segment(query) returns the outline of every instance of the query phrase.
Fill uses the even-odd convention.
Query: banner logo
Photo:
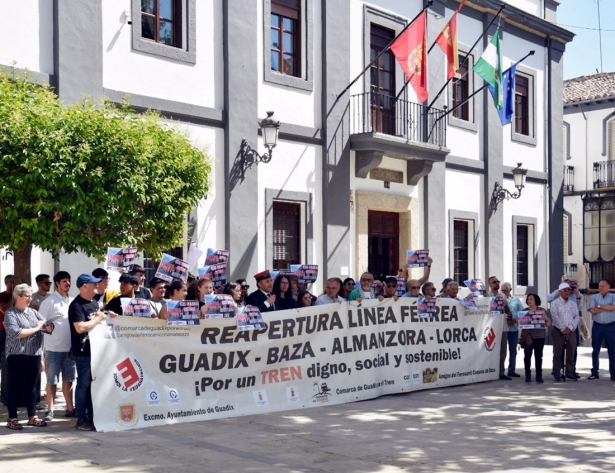
[[[161,403],[160,394],[159,396],[158,390],[154,389],[151,389],[147,391],[147,395],[146,400],[148,407],[160,405]]]
[[[119,424],[126,426],[133,426],[138,422],[136,404],[132,403],[127,404],[122,404],[118,406],[118,416],[117,420]]]
[[[255,402],[256,406],[266,406],[269,404],[268,401],[266,390],[259,390],[257,391],[253,391],[253,395]]]
[[[487,327],[484,332],[484,343],[485,347],[488,351],[492,351],[494,347],[496,338],[496,334],[492,327]]]
[[[111,367],[111,372],[113,377],[114,383],[119,390],[123,399],[139,389],[146,381],[146,377],[141,364],[133,353],[131,352],[128,357]]]
[[[317,393],[312,396],[312,402],[324,403],[329,401],[329,397],[331,394],[332,389],[328,387],[325,382],[321,383],[319,387],[318,382],[314,382],[313,387],[313,391]]]
[[[181,399],[180,400],[180,395],[178,390],[174,388],[168,388],[166,389],[167,393],[167,400],[169,404],[179,404]]]
[[[423,383],[433,383],[437,382],[438,376],[438,368],[428,368],[424,370],[423,371]]]

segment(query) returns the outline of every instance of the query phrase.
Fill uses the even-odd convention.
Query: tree
[[[175,129],[155,112],[138,113],[131,111],[127,103],[119,108],[108,102],[85,100],[72,106],[62,103],[50,87],[30,83],[25,75],[0,73],[0,231],[0,244],[14,253],[16,282],[31,282],[30,261],[33,244],[57,257],[60,250],[70,253],[79,251],[102,260],[108,246],[135,246],[153,255],[159,255],[162,249],[179,245],[186,226],[186,214],[207,196],[211,166],[206,152],[194,146],[186,133]]]

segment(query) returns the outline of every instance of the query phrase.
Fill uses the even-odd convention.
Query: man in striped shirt
[[[594,380],[599,379],[599,357],[603,339],[605,340],[609,359],[610,380],[615,381],[615,294],[609,292],[611,288],[610,280],[602,279],[599,283],[599,293],[592,296],[588,306],[588,311],[593,315],[592,336],[592,375],[587,379]]]

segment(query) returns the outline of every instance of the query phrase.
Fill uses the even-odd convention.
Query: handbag
[[[533,343],[530,332],[526,331],[522,331],[519,340],[519,345],[524,349],[532,347]]]

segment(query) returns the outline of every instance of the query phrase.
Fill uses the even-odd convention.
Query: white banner
[[[504,315],[490,315],[490,299],[476,298],[479,311],[470,311],[456,301],[439,298],[434,318],[418,317],[417,299],[401,298],[396,302],[392,299],[335,304],[262,314],[268,327],[260,331],[238,331],[234,319],[201,320],[201,325],[190,327],[170,327],[162,320],[127,317],[108,319],[91,331],[94,422],[98,431],[116,431],[182,422],[196,421],[353,402],[389,394],[479,382],[497,379]]]

